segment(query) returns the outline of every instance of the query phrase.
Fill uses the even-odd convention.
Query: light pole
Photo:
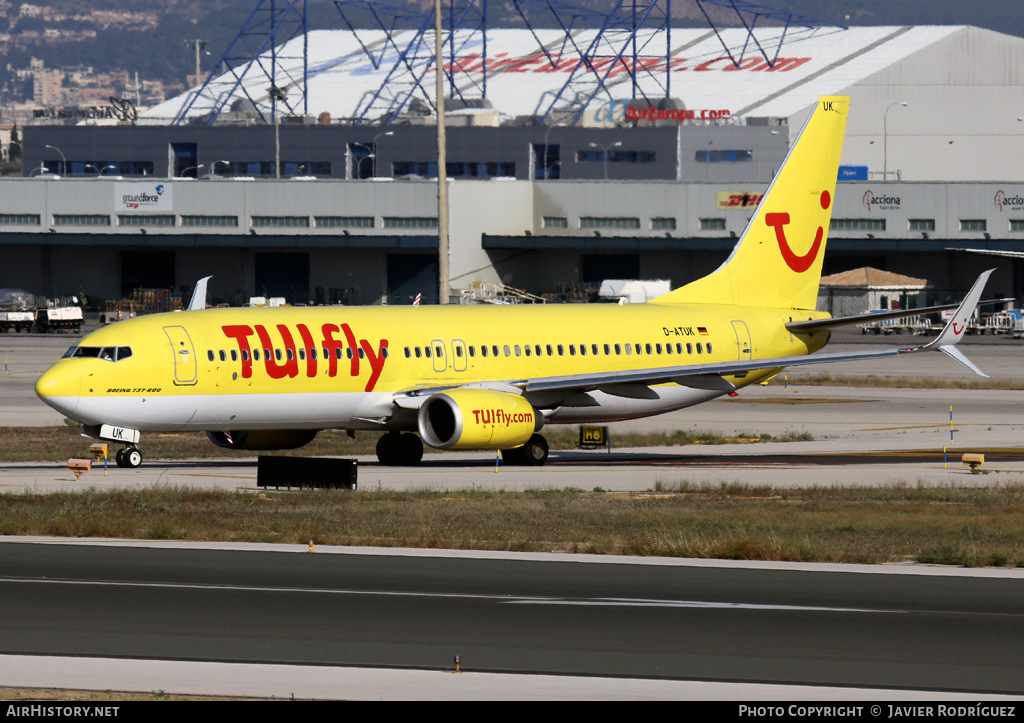
[[[593,148],[603,148],[603,161],[604,179],[608,180],[608,157],[611,148],[620,147],[622,144],[620,140],[603,147],[599,144],[592,142],[588,145]]]
[[[274,122],[275,144],[275,178],[281,179],[280,160],[279,120],[277,103],[286,100],[286,93],[275,85],[271,85],[267,90],[270,99],[272,103]]]
[[[217,173],[217,164],[222,163],[230,169],[230,162],[227,160],[216,160],[212,162],[211,173],[215,176]]]
[[[886,182],[888,180],[887,157],[887,116],[890,109],[896,106],[906,107],[909,103],[905,101],[898,101],[890,104],[886,109],[883,115],[883,178]]]
[[[57,151],[60,156],[62,160],[61,165],[61,174],[67,174],[67,168],[66,159],[62,151],[58,148],[54,146],[46,144],[45,148],[51,149]]]
[[[372,141],[372,154],[373,159],[372,168],[372,176],[377,177],[377,140],[382,137],[393,136],[395,132],[391,131],[375,135]]]
[[[207,42],[205,39],[189,39],[184,41],[185,45],[188,46],[194,47],[195,55],[195,78],[196,88],[202,85],[200,77],[200,52],[205,49]]]

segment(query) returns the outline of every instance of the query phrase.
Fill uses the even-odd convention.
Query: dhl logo
[[[282,342],[278,344],[264,325],[226,325],[221,328],[226,337],[236,341],[241,359],[243,379],[252,378],[254,361],[259,361],[259,350],[263,350],[262,359],[267,375],[273,379],[294,378],[300,374],[300,360],[305,368],[305,377],[316,378],[321,362],[326,366],[326,375],[336,377],[343,357],[349,362],[349,376],[360,377],[363,361],[369,367],[370,375],[365,387],[366,392],[373,391],[387,360],[388,339],[380,339],[376,350],[367,339],[357,339],[349,325],[326,323],[321,326],[319,343],[315,342],[313,334],[305,324],[296,324],[295,329],[300,340],[304,359],[300,359],[292,330],[285,324],[276,324],[276,332]],[[250,340],[255,335],[259,343],[254,352]],[[324,350],[320,359],[318,349]],[[344,349],[348,349],[348,353],[343,355]],[[283,349],[285,354],[277,353]]]

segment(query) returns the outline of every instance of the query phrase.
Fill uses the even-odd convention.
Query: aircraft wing
[[[875,351],[823,354],[803,356],[745,360],[628,371],[572,375],[518,381],[511,383],[527,392],[540,391],[583,391],[619,385],[650,385],[674,382],[681,385],[704,389],[718,389],[729,392],[735,386],[721,377],[734,375],[742,377],[753,371],[825,363],[859,361],[892,357],[906,350],[895,348]]]
[[[975,310],[992,269],[982,273],[937,338],[927,344],[915,347],[896,347],[861,352],[821,353],[804,356],[779,357],[619,371],[507,380],[478,383],[469,386],[527,393],[546,392],[581,392],[600,390],[613,395],[643,399],[655,395],[648,387],[658,384],[673,383],[693,388],[727,392],[736,387],[723,376],[743,376],[756,370],[775,369],[826,363],[862,361],[894,357],[900,354],[939,350],[981,376],[987,376],[955,348],[966,332],[968,322]],[[452,388],[448,387],[412,390],[395,397],[399,407],[415,408],[427,395]]]

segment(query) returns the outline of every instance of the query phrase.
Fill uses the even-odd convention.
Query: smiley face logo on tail
[[[783,212],[765,213],[765,224],[774,228],[777,242],[783,259],[792,270],[797,273],[803,273],[811,267],[819,253],[824,236],[824,230],[822,226],[818,226],[813,244],[808,252],[802,256],[795,253],[790,246],[785,235],[785,227],[790,221],[790,213]],[[830,192],[826,190],[820,194],[820,203],[823,210],[827,210],[831,202]]]

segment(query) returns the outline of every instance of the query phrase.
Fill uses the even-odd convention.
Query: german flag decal
[[[697,327],[698,334],[703,336],[708,334],[706,327]]]

